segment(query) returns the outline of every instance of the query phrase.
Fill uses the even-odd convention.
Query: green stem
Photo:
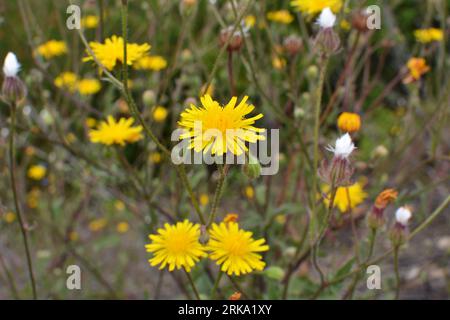
[[[395,300],[397,300],[399,299],[400,289],[400,282],[399,263],[399,246],[395,246],[393,255],[394,261],[394,267],[396,282]]]
[[[183,269],[187,277],[192,288],[197,300],[201,300],[200,296],[193,280],[189,272],[188,272],[184,269]]]
[[[224,184],[228,170],[228,166],[229,165],[225,164],[220,171],[220,176],[216,189],[211,210],[208,221],[208,227],[214,222],[218,205],[221,197]]]
[[[219,286],[220,281],[223,275],[223,272],[221,271],[220,270],[215,281],[214,286],[211,293],[211,299],[214,300]]]
[[[26,253],[26,257],[29,275],[31,283],[33,295],[33,299],[37,300],[37,294],[35,280],[34,278],[32,261],[28,241],[27,231],[25,227],[22,213],[18,198],[18,193],[17,189],[15,171],[16,171],[15,162],[15,141],[16,119],[16,107],[15,103],[12,103],[11,108],[11,115],[10,138],[9,154],[10,162],[10,175],[13,194],[15,207],[17,214],[21,232],[22,235]]]

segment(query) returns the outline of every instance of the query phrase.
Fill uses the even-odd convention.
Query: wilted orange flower
[[[236,292],[232,294],[229,298],[229,300],[240,300],[242,295],[240,292]]]
[[[427,73],[430,69],[430,68],[427,64],[425,59],[421,58],[417,58],[413,57],[408,60],[407,64],[408,70],[409,68],[409,73],[404,80],[404,83],[410,83],[419,80],[423,74]]]
[[[237,222],[239,217],[238,214],[234,213],[229,213],[224,217],[223,222],[227,223],[230,222]]]
[[[380,193],[377,197],[375,202],[375,206],[379,208],[384,208],[391,202],[397,199],[398,193],[395,189],[386,189]]]

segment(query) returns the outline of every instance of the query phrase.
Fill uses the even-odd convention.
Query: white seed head
[[[356,148],[349,134],[347,133],[342,136],[336,140],[335,147],[328,145],[327,150],[334,153],[335,157],[346,158],[350,157],[349,156]]]
[[[334,25],[336,21],[336,17],[333,13],[329,7],[325,8],[324,8],[321,13],[317,20],[317,25],[318,23],[321,28],[332,28]]]
[[[406,207],[402,207],[398,208],[395,214],[396,220],[399,223],[404,226],[406,226],[412,215],[411,210]]]
[[[6,77],[16,77],[18,72],[19,72],[21,66],[17,59],[16,55],[14,53],[10,52],[9,52],[4,60],[3,71]]]

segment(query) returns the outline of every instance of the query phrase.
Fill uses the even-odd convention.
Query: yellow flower
[[[235,213],[229,213],[224,217],[223,222],[227,223],[230,222],[237,222],[239,218],[239,215]]]
[[[124,211],[125,207],[125,206],[124,202],[120,200],[116,200],[115,202],[114,200],[114,206],[116,210],[120,211]]]
[[[342,21],[341,19],[340,25],[341,29],[344,29],[342,30],[347,31],[351,29],[351,25],[349,21],[345,19],[343,19]]]
[[[34,188],[27,194],[27,198],[26,201],[29,208],[33,209],[37,208],[40,194],[40,190],[36,188]]]
[[[37,50],[38,54],[42,56],[46,59],[50,59],[54,57],[62,55],[66,53],[67,53],[67,47],[64,41],[51,40],[47,42],[38,46]]]
[[[272,60],[272,64],[275,69],[279,70],[283,69],[286,65],[286,60],[277,56],[274,56]]]
[[[123,221],[121,222],[119,222],[116,227],[117,232],[122,234],[128,232],[129,228],[129,224],[127,222]]]
[[[137,60],[134,64],[134,68],[138,70],[148,70],[159,71],[166,68],[167,66],[167,61],[161,56],[145,56]]]
[[[159,152],[152,152],[149,156],[149,160],[151,163],[158,164],[162,161],[162,154]]]
[[[344,132],[348,132],[351,133],[356,132],[360,130],[361,122],[360,116],[358,114],[354,113],[347,112],[343,112],[338,118],[337,123],[339,129]]]
[[[86,119],[85,124],[88,128],[94,128],[97,124],[97,120],[94,118],[90,117]]]
[[[287,10],[281,10],[277,11],[272,11],[267,13],[267,19],[274,22],[285,24],[289,24],[294,20],[294,16]]]
[[[213,100],[210,95],[206,95],[201,98],[202,107],[198,108],[193,104],[181,114],[181,120],[178,122],[181,127],[185,129],[185,133],[180,136],[180,139],[189,139],[190,143],[189,148],[199,152],[203,151],[206,154],[209,150],[213,156],[215,154],[220,156],[229,151],[236,155],[241,155],[245,151],[249,151],[244,142],[254,143],[258,140],[265,140],[264,136],[260,135],[264,130],[253,126],[254,122],[263,117],[262,113],[247,119],[244,117],[253,111],[255,107],[246,103],[248,98],[247,95],[236,107],[237,98],[233,97],[225,107],[220,106],[218,102]]]
[[[256,23],[256,17],[253,15],[246,15],[248,16],[244,17],[244,22],[246,27],[248,28],[252,28]]]
[[[7,212],[4,216],[4,218],[5,222],[10,223],[14,222],[16,219],[16,214],[12,212]]]
[[[101,143],[106,145],[110,145],[117,144],[123,146],[127,143],[133,143],[138,141],[143,138],[142,132],[143,128],[140,126],[132,127],[134,120],[133,118],[126,119],[121,117],[118,122],[111,116],[108,116],[107,121],[101,122],[97,130],[94,129],[90,130],[89,135],[91,142],[96,143]]]
[[[104,43],[94,42],[90,42],[90,46],[93,52],[97,58],[108,70],[112,70],[118,62],[124,63],[123,48],[124,43],[123,38],[114,35],[110,38],[107,38]],[[149,44],[145,43],[141,45],[134,43],[127,43],[127,64],[131,65],[141,58],[147,55],[151,47]],[[83,61],[89,61],[94,60],[92,56],[88,56],[83,59]]]
[[[427,64],[425,59],[421,58],[417,58],[413,57],[408,60],[407,65],[409,72],[408,76],[402,81],[405,83],[410,83],[419,80],[423,74],[427,73],[430,69],[430,68]]]
[[[79,238],[79,234],[75,231],[73,231],[69,233],[69,237],[70,241],[74,242],[78,240]]]
[[[40,180],[44,178],[46,174],[47,170],[45,166],[41,165],[35,165],[30,167],[27,173],[28,177],[34,180]]]
[[[163,122],[166,118],[168,114],[168,110],[162,106],[156,106],[153,111],[153,115],[152,113],[153,119],[157,122]]]
[[[262,261],[262,256],[257,253],[269,250],[269,246],[264,244],[266,239],[253,240],[251,232],[240,229],[236,222],[230,222],[226,223],[222,222],[220,225],[213,223],[210,230],[210,239],[206,246],[208,251],[211,251],[210,258],[216,261],[217,265],[221,265],[221,271],[225,272],[229,275],[237,275],[246,274],[255,270],[262,271],[266,263]]]
[[[91,231],[93,232],[97,232],[103,229],[107,224],[107,220],[104,218],[100,218],[91,221],[88,226]]]
[[[54,83],[56,87],[63,89],[73,92],[77,89],[78,78],[77,75],[72,72],[64,72],[55,78]]]
[[[200,233],[200,225],[191,223],[187,219],[183,222],[179,222],[175,225],[170,225],[166,223],[163,228],[158,229],[158,234],[148,235],[152,243],[145,245],[147,252],[153,252],[153,258],[149,259],[149,262],[151,266],[159,265],[159,269],[163,269],[168,265],[169,271],[173,271],[175,268],[180,269],[183,267],[189,273],[191,269],[200,258],[207,256],[205,249],[199,241]]]
[[[82,95],[92,95],[100,91],[101,87],[100,81],[96,79],[83,79],[78,82],[78,92]]]
[[[364,201],[368,194],[363,190],[363,185],[358,182],[348,187],[338,187],[334,200],[333,207],[337,207],[343,213],[347,212],[348,210],[356,207]],[[327,185],[322,188],[324,193],[329,193],[331,188]],[[324,204],[328,206],[330,201],[329,196],[326,198],[324,198]]]
[[[202,206],[204,206],[208,205],[209,201],[209,198],[207,194],[203,193],[202,193],[199,198],[199,201]]]
[[[245,196],[249,199],[253,199],[254,197],[254,191],[253,187],[249,186],[247,186],[244,191],[245,191]]]
[[[307,15],[315,15],[319,13],[324,9],[328,7],[335,13],[336,13],[341,9],[343,2],[342,0],[292,0],[291,4],[295,9],[304,13]]]
[[[94,15],[89,15],[87,16],[82,18],[81,23],[82,26],[87,29],[92,29],[97,28],[99,21],[99,17],[98,17]]]
[[[414,35],[417,41],[423,43],[427,43],[435,41],[442,41],[444,36],[443,31],[442,29],[434,28],[429,28],[427,29],[419,29],[414,31]]]

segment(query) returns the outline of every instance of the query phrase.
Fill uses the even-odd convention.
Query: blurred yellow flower
[[[167,61],[161,56],[144,56],[136,61],[134,64],[134,68],[138,70],[146,70],[159,71],[166,68],[167,66]]]
[[[222,155],[228,151],[238,156],[249,150],[244,142],[254,143],[260,140],[266,139],[261,133],[265,130],[253,126],[254,122],[264,116],[261,113],[253,117],[246,119],[245,116],[252,112],[256,108],[252,105],[247,104],[248,96],[244,97],[242,101],[236,106],[237,101],[237,97],[233,97],[227,105],[223,107],[208,95],[201,97],[202,107],[199,108],[192,104],[189,109],[185,109],[181,114],[181,118],[178,124],[186,131],[180,137],[180,139],[190,139],[189,148],[199,152],[203,151],[205,153],[210,151],[212,155]]]
[[[73,92],[77,89],[78,78],[76,74],[72,72],[63,72],[55,78],[54,83],[56,87],[63,89]]]
[[[254,190],[252,186],[247,186],[244,191],[245,191],[245,196],[249,199],[253,199],[254,197]]]
[[[335,199],[334,200],[333,207],[337,207],[343,213],[344,213],[356,207],[362,203],[367,197],[367,193],[363,189],[363,185],[358,182],[348,187],[338,187],[336,193]],[[328,207],[330,199],[329,198],[330,186],[326,185],[322,187],[322,191],[328,194],[328,197],[324,198],[324,202]]]
[[[65,137],[67,143],[70,144],[71,144],[76,141],[76,136],[72,133],[68,133]]]
[[[227,223],[230,222],[237,222],[239,218],[239,215],[235,213],[229,213],[224,217],[223,222]]]
[[[64,41],[51,40],[38,46],[37,50],[38,54],[45,58],[46,59],[50,59],[64,54],[67,53],[67,47]]]
[[[27,195],[26,199],[27,205],[29,208],[33,209],[37,208],[39,200],[40,194],[40,190],[37,188],[33,188]]]
[[[176,268],[181,270],[182,266],[188,273],[195,264],[202,257],[206,257],[207,255],[203,246],[199,241],[200,233],[200,225],[191,223],[187,219],[183,222],[179,222],[174,225],[165,224],[163,228],[158,229],[158,234],[152,234],[148,236],[152,242],[145,246],[147,251],[153,253],[153,258],[149,259],[149,262],[151,266],[159,265],[159,269],[164,269],[167,265],[170,272]]]
[[[88,117],[85,122],[85,123],[88,128],[92,128],[96,126],[97,124],[97,120],[95,118],[89,117]]]
[[[107,121],[102,121],[99,126],[97,130],[93,129],[89,131],[89,136],[92,143],[101,143],[106,145],[110,145],[117,144],[123,146],[127,143],[133,143],[138,141],[143,138],[142,132],[143,128],[140,126],[132,127],[134,120],[133,118],[120,118],[118,122],[111,116],[108,116]]]
[[[337,123],[339,129],[344,132],[348,132],[351,133],[356,132],[360,130],[361,122],[360,116],[358,114],[354,113],[347,112],[343,112],[338,118]]]
[[[39,181],[45,177],[47,170],[45,166],[41,165],[33,165],[28,169],[27,176],[31,179]]]
[[[120,200],[116,200],[115,202],[114,200],[114,205],[115,209],[119,211],[123,211],[125,210],[125,206],[124,202]]]
[[[162,160],[162,154],[160,152],[154,151],[156,152],[152,152],[149,156],[149,161],[154,164],[159,164]]]
[[[209,201],[209,196],[207,194],[203,193],[202,193],[199,198],[199,201],[202,206],[204,206],[208,205]]]
[[[343,0],[294,0],[290,3],[295,9],[304,13],[308,15],[315,15],[319,13],[324,9],[328,7],[336,14],[341,8],[343,4]]]
[[[100,91],[101,87],[100,81],[96,79],[83,79],[78,82],[78,92],[82,95],[92,95]]]
[[[69,233],[69,240],[73,242],[78,241],[79,237],[79,234],[75,231],[73,231]]]
[[[93,52],[99,61],[103,64],[106,69],[111,70],[115,67],[117,63],[124,63],[124,59],[123,50],[124,43],[123,38],[115,35],[114,34],[111,38],[107,38],[104,43],[94,42],[90,42],[90,46]],[[148,43],[141,44],[131,43],[127,43],[127,64],[131,65],[141,58],[147,55],[151,47]],[[83,61],[90,61],[94,60],[92,56],[88,55],[90,56],[84,58]]]
[[[276,11],[271,11],[267,13],[267,19],[271,21],[283,24],[289,24],[294,20],[294,16],[287,10],[280,10]]]
[[[444,36],[443,30],[442,29],[434,28],[429,28],[427,29],[419,29],[414,31],[414,35],[417,41],[423,43],[427,43],[435,41],[442,41]]]
[[[283,69],[286,65],[286,60],[280,57],[276,56],[274,56],[272,60],[272,64],[275,69],[279,70]]]
[[[244,17],[244,23],[247,28],[252,28],[256,23],[256,17],[253,15],[248,15]]]
[[[263,252],[269,250],[269,246],[264,244],[266,239],[253,240],[251,232],[240,229],[236,222],[231,222],[225,223],[223,222],[219,224],[213,223],[209,231],[210,239],[205,247],[210,252],[210,258],[216,261],[217,265],[221,265],[221,271],[225,272],[229,275],[237,275],[246,274],[256,270],[260,271],[264,269],[265,263],[262,259],[262,256],[257,252]]]
[[[107,221],[106,218],[99,218],[93,220],[89,223],[88,227],[92,232],[96,232],[100,231],[107,225]]]
[[[121,222],[119,222],[116,227],[117,232],[122,234],[128,232],[129,228],[129,224],[127,222],[123,221]]]
[[[154,109],[152,114],[153,118],[156,122],[163,122],[166,118],[168,114],[168,110],[162,106],[156,106]]]
[[[345,19],[342,19],[340,23],[340,26],[342,30],[347,31],[351,29],[351,25],[349,21]]]
[[[16,214],[12,212],[7,212],[4,216],[3,218],[6,223],[11,223],[15,221],[16,219]]]
[[[406,83],[410,83],[419,80],[423,74],[427,73],[430,69],[430,68],[427,64],[425,59],[421,58],[416,58],[414,57],[409,59],[407,63],[407,67],[409,71],[409,73],[402,82]]]
[[[99,21],[99,17],[95,15],[87,15],[87,16],[82,18],[81,23],[82,26],[87,29],[92,29],[97,28]]]

